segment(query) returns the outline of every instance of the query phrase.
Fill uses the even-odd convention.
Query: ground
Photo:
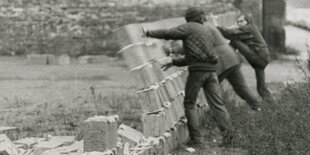
[[[76,126],[78,126],[79,122],[91,115],[96,114],[119,113],[122,117],[125,113],[127,121],[139,122],[139,106],[135,96],[135,81],[129,73],[124,61],[112,58],[107,58],[103,64],[78,64],[75,59],[71,65],[65,66],[54,65],[50,66],[32,65],[28,65],[26,57],[0,57],[0,106],[1,108],[0,121],[1,126],[7,125],[20,127],[27,132],[23,134],[28,135],[48,133],[53,134],[76,134]],[[273,83],[296,80],[301,80],[302,75],[297,69],[295,61],[282,61],[278,60],[273,62],[266,68],[267,80],[268,83]],[[244,62],[242,69],[251,88],[255,91],[255,77],[252,68]],[[94,96],[91,91],[90,87],[95,88],[95,95],[102,94],[94,103]]]

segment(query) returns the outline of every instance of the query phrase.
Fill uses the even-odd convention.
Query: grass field
[[[113,113],[118,114],[122,113],[121,116],[125,116],[125,121],[129,122],[133,119],[138,119],[130,115],[139,114],[134,110],[140,107],[133,108],[129,106],[137,105],[135,94],[135,81],[127,71],[126,66],[123,61],[107,58],[103,64],[81,65],[74,61],[72,65],[65,66],[51,65],[53,66],[27,65],[27,59],[23,57],[0,57],[0,125],[16,126],[22,129],[23,136],[30,136],[46,134],[51,134],[55,135],[64,134],[76,134],[77,127],[79,123],[88,117],[97,114],[104,114]],[[94,88],[94,94],[90,88]]]
[[[53,65],[49,66],[33,65],[28,65],[25,57],[0,57],[0,125],[5,126],[15,126],[21,129],[21,136],[43,136],[47,134],[58,135],[79,135],[78,128],[80,122],[91,116],[96,115],[119,114],[123,122],[141,130],[140,117],[141,113],[139,105],[135,95],[136,89],[136,81],[131,76],[123,60],[108,58],[101,64],[94,64],[84,65],[78,64],[75,59],[71,65],[65,66]],[[294,62],[275,61],[267,69],[267,82],[272,83],[276,83],[290,80],[299,81],[301,77]],[[251,67],[245,64],[242,68],[248,82],[253,90],[255,90],[255,78],[254,73]],[[94,92],[90,91],[92,87]]]

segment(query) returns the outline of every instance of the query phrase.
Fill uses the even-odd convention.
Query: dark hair
[[[203,19],[203,15],[205,15],[204,11],[200,8],[196,7],[192,7],[188,9],[187,9],[185,14],[185,18],[187,22],[197,22],[201,23]]]
[[[253,18],[251,14],[242,14],[237,17],[240,18],[242,16],[244,16],[244,18],[247,22],[249,24],[254,24],[254,22]]]

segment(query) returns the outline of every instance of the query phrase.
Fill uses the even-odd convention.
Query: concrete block
[[[28,64],[33,65],[47,65],[47,59],[46,55],[32,54],[31,55],[27,55],[27,58]]]
[[[34,145],[34,147],[33,145],[34,149],[38,151],[39,150],[41,152],[52,149],[56,149],[55,148],[63,146],[63,143],[58,141],[43,141],[39,142],[40,143]]]
[[[42,155],[57,155],[70,154],[70,155],[74,153],[78,154],[82,154],[83,146],[83,141],[79,141],[72,144],[72,145],[60,147],[55,149],[49,150],[43,152]]]
[[[177,146],[176,143],[173,138],[171,131],[169,132],[164,133],[165,143],[165,149],[168,149],[168,152],[172,152]]]
[[[173,110],[170,102],[166,102],[166,104],[164,106],[164,111],[166,115],[165,115],[166,131],[172,130],[170,129],[173,128],[174,128],[176,123],[177,123],[178,119],[176,116],[174,116]]]
[[[107,150],[116,148],[117,140],[117,125],[118,117],[119,116],[116,115],[112,116],[97,116],[90,118],[83,122],[81,126],[81,130],[83,135],[84,143],[84,152],[92,152],[94,151],[103,152]]]
[[[33,147],[34,145],[39,143],[40,142],[44,141],[45,139],[45,138],[29,137],[21,139],[20,139],[16,141],[14,141],[14,145],[15,144],[20,146],[20,148],[25,149],[29,149]]]
[[[82,56],[78,58],[79,65],[80,64],[88,64],[88,60],[90,56]]]
[[[1,134],[0,137],[0,154],[3,155],[18,155],[18,151],[16,147],[12,142],[5,134]]]
[[[56,59],[54,55],[50,54],[45,54],[47,62],[45,63],[48,65],[52,65],[56,64]]]
[[[140,69],[133,69],[131,73],[135,76],[138,81],[139,79],[139,88],[145,88],[158,82],[159,80],[158,76],[157,78],[157,73],[152,64],[150,64],[146,63],[138,67]],[[141,67],[143,68],[140,68]]]
[[[117,130],[118,135],[122,138],[123,142],[127,143],[127,142],[134,145],[138,144],[144,136],[141,132],[134,129],[124,124],[121,124],[119,127],[118,132]]]
[[[162,90],[163,88],[162,92],[166,94],[167,94],[168,97],[170,101],[174,100],[174,99],[177,95],[177,93],[174,88],[172,83],[171,80],[167,79],[166,79],[162,81],[161,80],[160,85],[163,87]]]
[[[158,110],[162,108],[162,101],[160,92],[159,85],[154,85],[150,87],[142,90],[137,91],[138,96],[142,109],[143,112],[150,112]]]
[[[183,122],[178,122],[177,126],[176,124],[177,127],[176,127],[179,137],[179,143],[182,144],[186,142],[189,138],[188,127],[187,129],[187,124]]]
[[[19,129],[16,127],[0,127],[0,134],[6,134],[7,136],[7,138],[8,136],[10,140],[17,140],[19,137]]]
[[[145,113],[142,115],[143,133],[146,137],[157,137],[161,136],[165,133],[166,129],[166,125],[165,121],[166,115],[163,111],[159,111],[155,113]]]
[[[69,55],[62,55],[58,57],[58,64],[61,65],[69,65],[70,63],[71,58],[70,57]]]

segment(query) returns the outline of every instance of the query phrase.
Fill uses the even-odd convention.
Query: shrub
[[[307,82],[288,84],[285,87],[276,97],[276,101],[273,102],[269,101],[262,102],[262,111],[256,114],[249,112],[248,107],[237,107],[229,106],[230,111],[237,136],[236,145],[248,150],[249,154],[260,155],[264,155],[268,154],[277,155],[293,154],[296,155],[300,154],[302,155],[310,153],[309,143],[310,144],[310,92],[310,81],[308,80]]]

